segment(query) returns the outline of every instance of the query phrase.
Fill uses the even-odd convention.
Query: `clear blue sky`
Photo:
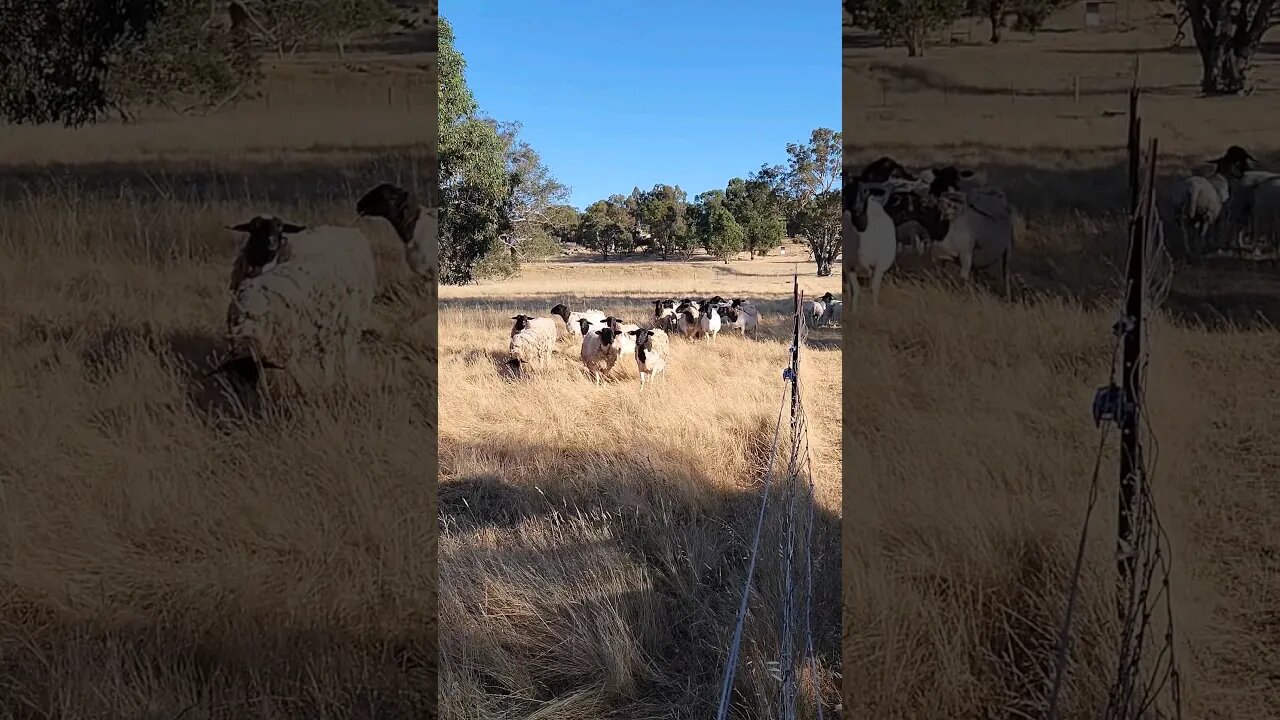
[[[814,127],[841,128],[841,8],[827,0],[738,0],[637,1],[591,0],[516,3],[491,0],[445,0],[440,11],[454,27],[457,45],[467,61],[466,78],[484,113],[502,121],[521,121],[522,133],[559,180],[573,188],[570,203],[581,209],[598,199],[659,183],[678,184],[692,196],[755,170],[763,163],[784,164],[786,143],[806,141]]]

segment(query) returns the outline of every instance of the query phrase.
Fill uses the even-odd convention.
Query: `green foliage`
[[[787,145],[789,160],[784,181],[791,216],[800,234],[804,235],[814,254],[819,276],[829,276],[840,249],[841,213],[839,180],[841,176],[842,148],[840,133],[826,128],[818,128],[812,132],[808,143]]]
[[[768,175],[761,177],[754,175],[748,179],[734,178],[730,180],[725,193],[727,206],[744,231],[744,247],[753,259],[756,254],[766,254],[771,250],[780,246],[785,235],[786,229],[782,199]]]
[[[239,0],[252,16],[258,36],[281,57],[295,52],[301,45],[333,42],[344,57],[347,43],[359,35],[387,26],[395,19],[396,13],[388,0]]]
[[[42,2],[3,1],[3,19],[0,23],[0,118],[15,123],[59,123],[69,126],[78,126],[98,120],[111,107],[107,78],[112,50],[141,36],[165,8],[162,0],[124,0],[108,3],[91,0],[49,0]]]
[[[581,241],[584,246],[601,253],[604,260],[634,251],[634,237],[632,233],[635,223],[634,217],[628,209],[626,196],[614,195],[607,199],[594,202],[582,214],[580,233]]]
[[[545,214],[547,227],[550,234],[561,243],[578,242],[579,237],[580,213],[570,205],[564,204],[551,205]]]
[[[1185,8],[1199,54],[1202,68],[1201,89],[1207,95],[1227,95],[1245,92],[1248,87],[1247,72],[1264,36],[1273,24],[1275,0],[1178,0]]]
[[[504,230],[504,208],[510,192],[510,177],[506,168],[507,143],[500,135],[496,124],[476,116],[478,106],[464,80],[465,60],[455,47],[452,26],[442,17],[439,22],[440,100],[438,109],[440,186],[441,197],[439,246],[440,282],[444,284],[465,284],[476,280],[476,264],[494,249],[499,236]]]
[[[701,243],[709,255],[727,263],[733,255],[743,250],[745,235],[743,229],[726,206],[720,190],[698,196],[702,199],[705,195],[705,201],[699,204],[701,208],[697,229]]]
[[[509,192],[503,207],[503,226],[507,237],[505,245],[513,250],[512,257],[518,263],[520,259],[543,260],[560,253],[559,242],[552,234],[549,214],[552,208],[567,199],[570,189],[555,179],[534,149],[517,136],[522,126],[517,122],[495,124],[506,146],[505,161],[509,184]]]
[[[208,3],[201,0],[169,0],[159,17],[144,34],[124,37],[115,47],[107,84],[109,105],[125,117],[142,108],[161,107],[181,113],[213,109],[236,97],[248,94],[262,78],[258,57],[243,36],[237,37],[218,26],[208,22]]]
[[[518,271],[520,259],[544,259],[559,252],[557,232],[562,233],[577,220],[560,209],[554,222],[550,210],[566,198],[570,189],[554,179],[534,149],[519,138],[519,123],[501,123],[479,115],[479,107],[465,80],[465,60],[456,47],[452,28],[445,18],[439,18],[439,152],[441,211],[439,246],[442,284],[465,284],[484,277],[506,277]]]
[[[649,191],[640,194],[634,205],[637,219],[650,235],[650,246],[664,259],[686,246],[687,233],[685,209],[687,203],[686,192],[678,186],[658,184]]]
[[[1008,0],[1008,9],[1016,14],[1014,29],[1020,32],[1036,33],[1052,15],[1056,11],[1069,4],[1072,0]]]
[[[902,43],[912,57],[922,54],[926,46],[928,35],[945,27],[958,18],[965,8],[965,0],[861,0],[853,3],[854,16],[859,18],[889,41]]]

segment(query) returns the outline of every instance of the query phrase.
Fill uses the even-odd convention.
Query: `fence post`
[[[799,403],[798,374],[799,354],[803,318],[802,305],[802,293],[798,284],[798,274],[793,274],[794,325],[790,364],[792,376],[791,401],[791,426],[794,432],[798,417]]]

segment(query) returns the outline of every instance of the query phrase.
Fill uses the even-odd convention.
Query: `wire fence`
[[[1077,611],[1090,528],[1100,491],[1103,460],[1113,422],[1120,429],[1120,484],[1117,542],[1117,640],[1114,673],[1101,717],[1107,720],[1181,719],[1181,678],[1178,671],[1170,581],[1171,557],[1169,542],[1158,513],[1153,492],[1159,449],[1146,400],[1149,318],[1166,294],[1171,281],[1155,198],[1155,169],[1159,142],[1152,140],[1144,156],[1142,148],[1136,77],[1130,92],[1128,140],[1131,220],[1124,309],[1115,325],[1109,383],[1096,394],[1093,410],[1100,435],[1087,504],[1072,571],[1063,621],[1059,630],[1053,678],[1046,717],[1055,720],[1061,716],[1065,681],[1071,660],[1070,645],[1072,623]]]
[[[813,529],[815,522],[816,502],[800,368],[801,352],[807,337],[808,323],[804,322],[803,297],[796,274],[793,278],[794,324],[789,365],[784,371],[780,406],[765,472],[762,494],[745,578],[723,673],[716,720],[726,720],[732,705],[734,680],[740,659],[742,639],[753,591],[759,592],[753,583],[765,532],[767,512],[773,485],[780,484],[782,528],[778,528],[780,562],[783,579],[778,626],[779,645],[777,658],[769,663],[770,675],[777,681],[776,716],[779,720],[797,720],[803,694],[801,690],[803,668],[808,668],[814,718],[825,719],[812,622],[814,595]],[[790,445],[785,469],[779,466],[778,460],[783,437],[788,437]],[[789,415],[789,422],[784,427],[784,417]]]

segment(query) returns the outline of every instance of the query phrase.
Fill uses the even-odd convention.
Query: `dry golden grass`
[[[780,408],[787,357],[792,256],[730,262],[554,262],[526,268],[522,276],[508,282],[442,290],[440,318],[441,602],[441,701],[445,718],[689,718],[713,715],[758,507],[761,477]],[[597,388],[584,375],[574,342],[566,339],[547,371],[515,382],[500,373],[514,313],[545,316],[556,302],[600,309],[639,322],[652,315],[653,298],[694,293],[755,298],[768,316],[759,341],[723,334],[713,347],[673,338],[673,358],[666,374],[641,395],[634,359],[620,361],[615,379]],[[839,369],[838,330],[815,330],[802,362],[818,498],[815,627],[824,697],[832,703],[837,693],[838,527],[840,522]],[[765,537],[737,683],[738,717],[774,718],[775,685],[762,664],[777,655],[776,613],[780,576],[776,537]],[[801,285],[811,296],[838,289],[838,278],[814,278],[812,263],[801,263]]]
[[[1022,217],[1015,271],[1027,293],[1013,305],[916,277],[909,258],[886,286],[880,313],[849,320],[844,547],[844,665],[846,717],[921,718],[1038,717],[1051,678],[1053,633],[1060,620],[1098,439],[1089,415],[1093,390],[1107,382],[1119,265],[1125,243],[1123,150],[1129,50],[1154,47],[1163,33],[1135,3],[1132,32],[1080,32],[1078,5],[1035,40],[1013,33],[1004,47],[937,48],[919,60],[848,37],[845,52],[846,153],[858,164],[888,153],[909,164],[964,162],[1007,191]],[[1276,264],[1221,260],[1181,271],[1153,331],[1148,396],[1160,455],[1152,475],[1174,556],[1173,591],[1186,718],[1277,718],[1280,635],[1273,604],[1280,591],[1280,494],[1273,482],[1280,465],[1280,384],[1271,368],[1279,348],[1280,286]],[[1142,56],[1144,135],[1161,139],[1163,173],[1185,172],[1185,164],[1238,142],[1275,167],[1262,130],[1276,107],[1280,69],[1266,53],[1254,73],[1260,90],[1248,99],[1196,100],[1199,71],[1192,56],[1151,51]],[[1117,462],[1114,435],[1103,463],[1103,491],[1093,523],[1064,718],[1096,717],[1113,671],[1115,627],[1112,602]],[[886,107],[878,86],[863,77],[894,77]],[[1073,72],[1084,78],[1078,103],[1070,90]]]
[[[355,223],[353,202],[383,179],[422,189],[431,161],[429,137],[388,131],[381,113],[351,114],[349,126],[326,128],[320,114],[300,125],[294,112],[245,107],[202,120],[150,118],[131,128],[112,123],[82,130],[3,128],[0,176],[0,484],[0,718],[377,718],[434,716],[436,668],[434,380],[434,317],[429,294],[379,306],[363,369],[348,389],[246,410],[230,403],[213,380],[200,379],[221,349],[229,267],[238,239],[220,228],[267,209],[302,224]],[[407,275],[390,229],[372,223],[386,285]],[[344,101],[339,90],[316,99],[317,114]],[[421,129],[431,123],[405,115]]]

